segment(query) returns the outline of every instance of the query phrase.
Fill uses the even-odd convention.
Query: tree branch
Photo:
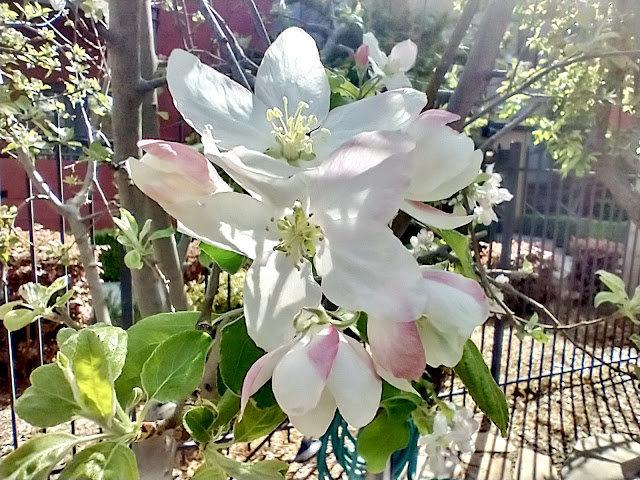
[[[257,32],[263,43],[267,49],[271,44],[271,42],[264,23],[259,11],[254,0],[246,0],[249,6],[249,10]]]
[[[478,10],[479,0],[468,0],[445,49],[434,72],[431,77],[425,92],[427,96],[427,104],[424,110],[434,109],[438,91],[446,74],[450,68],[461,43],[470,26],[472,20]]]
[[[504,34],[510,23],[512,12],[517,0],[493,0],[485,12],[481,23],[478,29],[478,34],[462,73],[458,85],[448,103],[447,110],[460,115],[461,119],[451,124],[452,128],[459,130],[463,129],[464,120],[468,115],[473,105],[480,97],[484,91],[490,79]]]

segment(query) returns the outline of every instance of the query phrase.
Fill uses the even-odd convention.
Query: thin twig
[[[249,6],[249,10],[257,32],[266,48],[272,45],[268,34],[263,20],[258,9],[254,0],[246,0]]]
[[[207,324],[211,321],[211,315],[213,311],[213,303],[216,295],[217,295],[219,287],[219,278],[221,271],[220,267],[215,263],[213,263],[211,269],[209,280],[203,301],[200,310],[200,315],[197,323],[198,325]]]

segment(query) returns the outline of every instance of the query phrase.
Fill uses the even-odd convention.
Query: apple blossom
[[[304,334],[268,353],[253,364],[245,378],[242,389],[241,408],[243,412],[252,395],[271,378],[273,393],[279,405],[288,416],[294,426],[305,435],[319,437],[324,434],[334,417],[337,408],[344,419],[353,427],[360,428],[372,421],[378,409],[382,388],[381,380],[376,373],[371,359],[362,345],[355,340],[345,335],[331,325],[314,324]]]
[[[369,59],[374,74],[379,76],[382,83],[386,86],[387,90],[391,90],[406,87],[411,87],[411,83],[405,74],[409,70],[415,65],[417,54],[417,46],[412,40],[408,39],[395,45],[388,56],[380,49],[378,41],[372,32],[366,32],[363,36],[363,44],[369,48]]]
[[[442,365],[453,367],[460,361],[465,343],[475,328],[483,323],[488,318],[489,310],[486,296],[478,283],[456,273],[424,268],[420,294],[425,300],[424,308],[414,322],[389,322],[370,313],[367,332],[374,361],[385,368],[395,377],[411,379],[418,379],[424,370],[425,363],[435,367]]]
[[[505,201],[510,201],[514,196],[505,188],[500,187],[502,180],[501,175],[493,172],[494,164],[488,164],[485,170],[485,174],[489,176],[481,185],[475,185],[469,196],[469,200],[474,207],[473,210],[478,222],[484,225],[489,225],[493,222],[497,222],[498,219],[493,208],[497,205]]]
[[[255,94],[212,68],[201,63],[195,56],[182,50],[173,50],[168,62],[167,81],[176,106],[187,122],[201,134],[210,126],[214,137],[222,148],[229,149],[241,146],[267,155],[251,158],[259,161],[257,166],[268,165],[289,175],[296,173],[298,166],[315,166],[346,141],[361,132],[380,130],[396,130],[404,127],[416,118],[426,103],[426,96],[417,90],[403,89],[364,99],[329,111],[330,86],[313,37],[294,26],[284,31],[267,50],[256,75]]]
[[[213,180],[205,180],[211,194],[197,196],[190,176],[173,176],[170,195],[158,188],[148,188],[147,181],[155,181],[153,175],[134,175],[137,168],[152,161],[161,167],[165,164],[149,153],[141,161],[129,160],[133,180],[179,221],[179,230],[203,241],[238,251],[255,259],[247,274],[244,295],[245,315],[249,333],[259,347],[269,351],[277,348],[297,334],[291,319],[301,309],[319,304],[322,292],[332,303],[354,311],[367,311],[375,322],[413,322],[423,311],[424,298],[420,294],[421,274],[410,252],[404,247],[387,226],[396,213],[409,183],[409,164],[405,155],[414,145],[405,134],[394,132],[372,132],[360,134],[344,144],[315,169],[307,170],[289,178],[276,178],[245,169],[235,151],[220,153],[207,135],[203,139],[210,158],[223,167],[238,183],[256,198],[215,188]],[[169,152],[177,167],[205,172],[205,166],[180,167],[178,162],[201,164],[204,159],[191,152],[181,157]],[[314,268],[322,280],[321,290],[314,278]],[[374,341],[371,348],[383,348]]]
[[[447,124],[459,119],[459,116],[443,110],[432,109],[425,112],[405,129],[416,142],[416,146],[410,154],[412,165],[412,180],[406,195],[406,200],[400,208],[404,211],[425,224],[439,228],[452,229],[468,223],[473,219],[472,215],[459,216],[445,213],[423,203],[444,200],[471,184],[476,179],[484,157],[480,150],[476,150],[473,142],[469,137],[452,129]]]

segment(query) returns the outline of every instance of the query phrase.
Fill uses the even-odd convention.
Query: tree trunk
[[[498,55],[501,41],[510,23],[512,12],[517,0],[494,0],[484,12],[483,18],[473,45],[457,86],[448,103],[447,110],[460,115],[461,119],[451,124],[453,128],[460,130],[473,105],[481,96],[487,86]]]

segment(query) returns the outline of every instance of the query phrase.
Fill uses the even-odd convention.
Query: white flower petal
[[[453,367],[460,361],[464,344],[475,328],[483,323],[487,319],[489,312],[489,306],[484,292],[477,282],[452,272],[429,270],[424,270],[423,275],[425,280],[424,291],[427,301],[423,318],[418,321],[418,326],[424,347],[426,360],[429,365],[436,366],[442,365]]]
[[[417,45],[412,40],[408,39],[395,45],[392,49],[388,58],[389,62],[401,72],[406,72],[415,66],[418,50]]]
[[[413,380],[420,378],[425,369],[426,364],[423,346],[415,321],[407,322],[393,322],[369,316],[367,333],[372,355],[376,363],[396,377]]]
[[[387,75],[383,77],[383,82],[387,89],[387,90],[391,90],[403,88],[408,88],[412,87],[411,81],[409,79],[403,72],[398,72],[391,75]]]
[[[279,251],[267,251],[254,262],[247,273],[244,290],[244,311],[249,334],[258,346],[268,351],[273,350],[293,338],[296,333],[293,323],[294,316],[304,307],[317,308],[321,300],[321,288],[314,280],[310,262],[306,261],[296,269],[290,257]]]
[[[344,419],[353,427],[360,428],[371,422],[375,416],[379,406],[382,387],[382,383],[375,370],[372,360],[362,345],[355,340],[340,333],[340,341],[336,357],[326,386],[334,396],[339,410]]]
[[[321,123],[329,112],[330,89],[324,67],[321,63],[317,46],[312,37],[301,29],[296,27],[291,27],[282,32],[265,53],[264,57],[256,75],[255,89],[256,95],[268,108],[278,107],[283,111],[283,97],[287,96],[289,115],[293,115],[300,102],[305,102],[310,108],[303,110],[303,115],[315,115]]]
[[[437,228],[451,230],[470,223],[474,219],[474,215],[466,215],[462,216],[446,213],[436,208],[417,201],[408,200],[403,202],[400,208],[405,212],[424,224]]]
[[[185,51],[177,49],[170,54],[167,70],[167,82],[176,107],[187,122],[199,133],[203,133],[207,126],[211,125],[213,137],[220,141],[220,145],[225,148],[232,148],[240,144],[263,152],[277,144],[271,132],[272,128],[266,117],[267,107],[247,89],[210,67],[201,63],[195,56]]]
[[[369,56],[372,61],[382,68],[387,64],[387,57],[385,53],[380,50],[379,44],[377,39],[372,32],[367,32],[363,34],[363,44],[369,46]]]
[[[411,185],[407,196],[409,200],[426,201],[433,201],[446,199],[473,182],[477,176],[484,156],[480,150],[476,150],[473,141],[466,135],[456,131],[441,122],[447,118],[434,110],[429,110],[421,115],[407,130],[417,143],[416,147],[411,154],[413,172]]]
[[[390,222],[396,214],[409,183],[410,165],[405,153],[413,148],[413,143],[404,135],[397,132],[367,132],[358,135],[344,144],[337,150],[316,169],[300,176],[308,181],[311,201],[311,210],[316,215],[327,216],[334,220],[346,218],[369,218],[383,224]]]
[[[312,134],[314,141],[314,150],[318,156],[325,157],[345,142],[359,133],[378,130],[396,130],[404,128],[416,119],[426,104],[426,94],[413,89],[398,89],[367,98],[336,108],[329,113],[322,127],[330,130],[331,134],[322,139],[322,132],[317,131]]]
[[[310,329],[284,356],[275,368],[272,379],[273,392],[279,405],[287,415],[298,417],[304,415],[318,405],[338,352],[339,334],[335,328],[314,326]]]
[[[422,292],[422,279],[416,262],[412,255],[400,242],[385,225],[359,223],[355,221],[352,225],[338,225],[327,222],[323,224],[325,239],[321,244],[315,259],[317,271],[322,277],[322,288],[324,293],[333,303],[354,311],[366,311],[369,315],[394,321],[413,321],[422,314],[424,303]]]
[[[335,400],[327,388],[325,388],[322,393],[319,401],[317,405],[306,413],[299,416],[289,415],[289,418],[294,427],[304,435],[309,437],[318,438],[324,434],[330,425],[335,415],[336,408],[336,404]]]
[[[420,395],[412,386],[408,380],[394,376],[393,374],[380,365],[374,362],[376,371],[381,378],[391,385],[401,390],[418,395]]]
[[[247,373],[243,382],[241,398],[241,412],[243,412],[251,396],[255,394],[263,385],[265,385],[272,376],[275,368],[278,363],[294,344],[294,340],[266,354],[257,360],[251,367]]]
[[[271,209],[247,195],[231,192],[225,192],[162,206],[168,213],[178,220],[178,230],[193,237],[215,246],[241,253],[251,258],[255,258],[257,253],[275,246],[277,242],[267,237],[268,233],[266,229],[270,224]]]
[[[225,183],[208,160],[202,155],[186,145],[172,142],[166,142],[158,140],[142,140],[138,145],[147,152],[140,160],[133,158],[127,159],[127,165],[131,178],[139,189],[162,206],[166,204],[206,195],[218,192],[231,191],[230,187]]]

